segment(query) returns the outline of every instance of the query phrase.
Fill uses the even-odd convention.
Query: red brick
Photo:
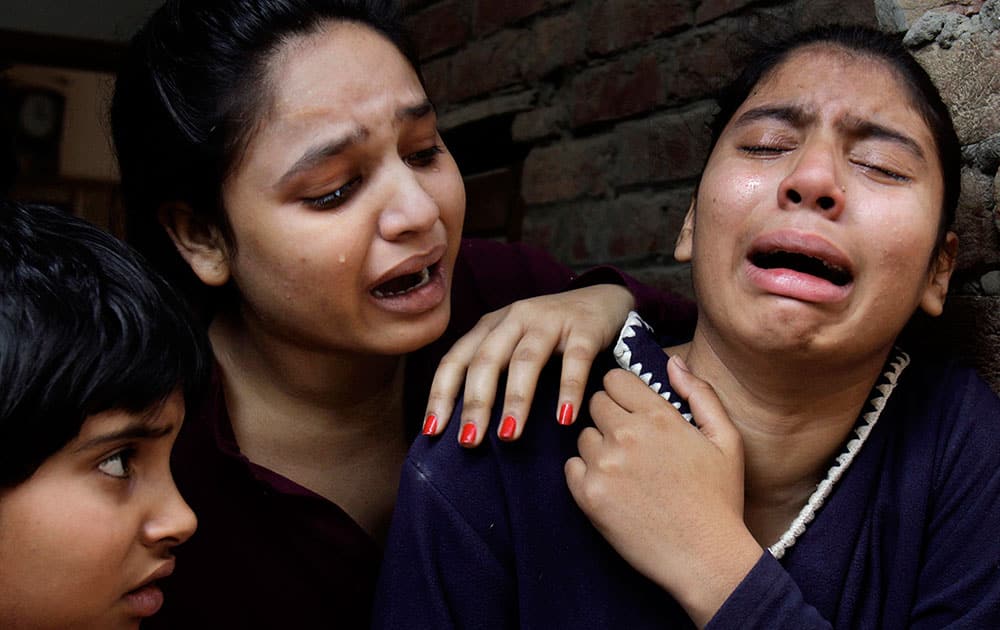
[[[477,35],[483,35],[497,30],[502,27],[539,12],[545,8],[547,4],[546,0],[478,0],[475,4],[476,10],[475,31]]]
[[[683,102],[700,99],[714,94],[735,77],[738,71],[734,63],[733,51],[739,44],[738,36],[724,28],[715,28],[692,34],[685,33],[671,40],[669,47],[662,55],[665,61],[661,71],[665,81],[665,96],[668,101],[679,101]]]
[[[449,88],[451,59],[446,57],[422,64],[421,71],[428,96],[439,108],[444,107],[449,101]]]
[[[531,29],[534,39],[534,57],[524,70],[530,78],[542,77],[557,69],[577,64],[585,59],[585,33],[587,29],[583,16],[579,12],[571,11],[560,15],[540,19],[533,24]]]
[[[651,55],[645,55],[636,59],[620,60],[591,69],[583,73],[574,80],[572,86],[573,109],[572,124],[576,127],[598,122],[618,119],[651,110],[663,101],[662,80],[656,58]]]
[[[690,2],[679,0],[652,1],[648,0],[603,0],[593,8],[589,21],[589,34],[587,51],[602,55],[639,44],[654,36],[675,31],[692,23],[693,18]]]
[[[407,26],[421,58],[426,58],[447,50],[459,47],[468,40],[469,31],[468,3],[457,0],[449,0],[434,5],[407,18]]]
[[[523,76],[522,66],[527,59],[533,58],[532,41],[529,32],[521,30],[504,30],[486,40],[474,42],[452,58],[448,95],[448,101],[453,103],[519,82]]]
[[[695,22],[698,24],[703,24],[717,18],[734,12],[748,5],[753,3],[754,0],[702,0],[697,7],[695,14]]]
[[[697,178],[700,174],[709,150],[710,136],[708,125],[716,109],[714,104],[703,104],[685,111],[668,113],[622,124],[617,127],[615,135],[619,144],[615,183],[619,185],[664,182]]]
[[[527,204],[543,204],[599,195],[605,192],[607,187],[607,175],[611,166],[613,144],[608,136],[578,140],[573,140],[546,147],[532,149],[526,158],[522,179],[522,194]]]

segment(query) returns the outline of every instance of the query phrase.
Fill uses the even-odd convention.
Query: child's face
[[[46,460],[28,480],[0,494],[0,627],[132,629],[159,609],[164,595],[151,581],[163,578],[173,570],[172,547],[188,539],[196,528],[196,518],[175,487],[169,467],[170,452],[183,419],[183,397],[175,392],[153,416],[145,418],[119,411],[104,412],[87,418],[76,438]]]

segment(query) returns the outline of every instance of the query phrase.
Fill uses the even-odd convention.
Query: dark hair
[[[139,414],[156,409],[174,390],[182,389],[189,409],[198,400],[208,377],[211,359],[204,330],[194,322],[184,303],[135,251],[100,228],[50,207],[0,202],[0,488],[13,486],[29,478],[43,461],[74,439],[87,417],[113,409]]]
[[[939,225],[938,246],[942,244],[946,231],[954,219],[960,191],[961,167],[961,145],[954,128],[950,113],[937,88],[925,70],[905,48],[900,38],[866,26],[826,25],[807,30],[776,42],[756,45],[748,58],[749,62],[738,77],[722,91],[718,100],[720,109],[712,124],[710,154],[726,126],[757,85],[768,78],[780,65],[794,53],[808,46],[828,45],[863,55],[884,63],[909,90],[910,104],[922,115],[934,139],[944,183],[941,220]]]
[[[405,36],[398,8],[392,0],[168,0],[132,39],[117,77],[111,109],[111,126],[121,174],[127,237],[196,304],[215,301],[216,293],[200,283],[176,251],[157,218],[163,203],[179,202],[189,205],[197,220],[217,227],[231,249],[235,245],[220,195],[223,182],[242,154],[269,98],[267,64],[278,49],[294,37],[315,33],[331,21],[350,21],[366,25],[393,42],[420,75],[416,56]]]

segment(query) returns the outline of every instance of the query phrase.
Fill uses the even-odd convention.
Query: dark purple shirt
[[[883,410],[867,439],[803,533],[779,560],[766,551],[707,626],[714,629],[1000,628],[1000,400],[973,371],[916,356],[901,374],[888,371],[872,394],[870,407]],[[532,419],[518,443],[502,443],[491,433],[484,446],[471,452],[455,445],[456,426],[450,424],[442,440],[417,439],[405,463],[375,607],[375,629],[444,630],[452,628],[595,629],[690,628],[694,625],[670,595],[628,565],[595,529],[574,502],[565,482],[564,462],[575,453],[579,431],[593,423],[584,412],[571,428]],[[655,380],[664,378],[666,358],[657,343],[641,338],[627,364]],[[541,377],[532,408],[537,412],[556,403],[558,370],[549,367]],[[607,355],[595,364],[590,391],[600,386],[601,371],[615,365]]]
[[[199,528],[192,538],[176,550],[178,562],[175,574],[163,584],[166,595],[165,607],[144,628],[367,628],[381,554],[380,546],[336,504],[266,468],[252,463],[242,454],[235,440],[218,373],[211,395],[199,413],[186,419],[173,453],[174,472],[180,491],[199,517]],[[604,281],[628,285],[648,318],[676,325],[693,325],[694,308],[688,302],[643,288],[611,268],[597,268],[578,278],[546,254],[531,248],[488,241],[464,240],[453,277],[451,323],[441,339],[407,357],[404,399],[407,430],[412,437],[419,431],[433,374],[443,353],[484,314],[523,298]]]

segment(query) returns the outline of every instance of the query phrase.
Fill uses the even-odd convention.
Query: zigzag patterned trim
[[[778,541],[767,549],[775,559],[780,559],[804,532],[831,492],[834,486],[850,465],[866,440],[895,388],[900,375],[910,362],[909,354],[896,347],[896,355],[890,363],[889,367],[873,390],[874,397],[869,400],[870,411],[863,414],[853,431],[855,436],[848,440],[844,451],[836,458],[835,463],[828,471],[825,479],[820,483],[798,515]]]
[[[614,348],[613,353],[619,366],[630,371],[635,374],[654,391],[677,409],[681,409],[682,404],[675,394],[669,387],[664,387],[663,381],[655,380],[652,371],[645,371],[641,362],[637,361],[633,363],[632,351],[626,343],[626,339],[630,339],[636,336],[638,330],[643,329],[652,333],[653,329],[634,311],[631,311],[624,324]],[[689,422],[693,422],[692,416],[689,412],[680,414]],[[662,376],[666,376],[665,371]]]

